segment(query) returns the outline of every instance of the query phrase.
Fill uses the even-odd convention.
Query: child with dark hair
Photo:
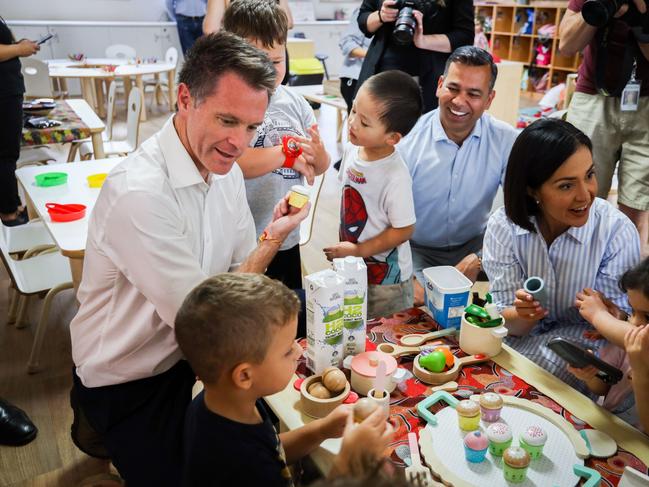
[[[368,269],[368,316],[372,318],[389,315],[413,305],[412,262],[409,240],[414,230],[415,216],[411,179],[408,169],[395,146],[415,125],[422,111],[422,98],[419,86],[410,76],[400,71],[387,71],[370,77],[361,87],[354,101],[348,123],[350,144],[345,149],[338,178],[343,182],[341,209],[340,243],[324,249],[328,259],[352,256],[364,258]]]
[[[387,422],[387,414],[379,408],[361,423],[354,426],[350,406],[342,405],[325,417],[315,420],[300,428],[278,435],[260,398],[282,391],[293,377],[302,349],[294,340],[300,303],[295,293],[280,282],[259,274],[227,273],[208,278],[189,293],[177,314],[175,324],[175,336],[181,350],[194,371],[204,384],[204,390],[197,395],[187,409],[183,446],[183,486],[223,486],[250,485],[286,487],[293,485],[288,465],[307,455],[328,438],[343,437],[340,453],[334,460],[334,474],[344,475],[355,472],[353,467],[363,461],[377,463],[392,437],[392,429]]]
[[[602,406],[637,428],[649,432],[649,359],[649,297],[649,257],[635,267],[624,273],[620,280],[620,288],[626,293],[632,309],[632,315],[627,317],[617,309],[615,305],[598,292],[589,288],[578,294],[576,303],[581,315],[597,329],[609,327],[625,326],[627,321],[633,326],[627,332],[625,340],[625,349],[610,343],[599,349],[599,358],[619,369],[625,374],[618,384],[611,385],[605,384],[597,375],[597,370],[593,365],[580,369],[568,366],[568,370],[576,377],[585,382],[590,391],[604,398]],[[615,315],[620,316],[622,320],[618,319]]]

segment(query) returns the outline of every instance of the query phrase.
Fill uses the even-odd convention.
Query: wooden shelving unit
[[[494,54],[502,59],[521,62],[539,75],[548,72],[548,79],[545,85],[546,90],[560,83],[565,82],[568,74],[577,72],[580,61],[580,54],[569,57],[562,56],[559,52],[559,40],[558,35],[559,25],[567,7],[567,2],[536,2],[530,5],[525,5],[513,3],[474,3],[475,18],[489,19],[490,30],[484,30]],[[537,55],[536,46],[545,39],[552,55],[550,65],[538,65],[532,62]],[[547,24],[554,24],[556,28],[555,35],[551,38],[539,34],[539,28]],[[521,30],[527,22],[530,9],[534,14],[531,33],[521,34]],[[526,87],[522,87],[526,91],[535,92],[534,86],[529,81]]]

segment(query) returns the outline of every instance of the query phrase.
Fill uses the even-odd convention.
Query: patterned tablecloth
[[[64,143],[86,138],[91,136],[90,129],[86,126],[71,107],[66,102],[61,100],[56,102],[56,106],[47,116],[48,119],[60,121],[61,125],[55,127],[44,129],[33,129],[23,128],[22,133],[21,145],[26,146],[48,144]]]
[[[491,361],[480,364],[464,367],[456,380],[460,388],[453,394],[460,399],[488,390],[503,394],[515,396],[539,403],[551,409],[565,418],[579,430],[591,427],[583,421],[521,379]],[[418,431],[425,426],[425,422],[419,418],[416,412],[416,405],[424,398],[431,394],[430,387],[411,376],[391,394],[391,404],[390,421],[396,429],[395,441],[390,448],[390,459],[398,469],[406,466],[404,459],[410,457],[407,434],[412,431]],[[401,336],[411,333],[419,333],[435,330],[438,326],[430,316],[422,310],[413,308],[388,318],[368,322],[368,331],[367,350],[374,350],[378,344],[385,342],[398,344]],[[615,456],[605,459],[588,458],[585,466],[598,470],[602,476],[601,486],[617,486],[625,466],[628,465],[646,474],[649,470],[644,463],[632,454],[619,448]],[[398,365],[412,372],[412,357],[401,357]],[[305,362],[301,361],[296,372],[302,377],[308,375]],[[435,412],[445,406],[438,404],[430,410]],[[451,344],[458,345],[453,339],[439,339]],[[460,356],[465,355],[457,348],[456,355]]]

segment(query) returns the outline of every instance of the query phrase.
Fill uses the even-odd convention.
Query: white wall
[[[0,15],[7,20],[82,20],[105,21],[154,21],[167,20],[164,0],[0,0]]]

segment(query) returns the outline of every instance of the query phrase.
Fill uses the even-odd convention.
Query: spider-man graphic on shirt
[[[342,192],[341,213],[340,240],[354,243],[358,243],[358,239],[362,233],[368,219],[368,213],[362,195],[356,189],[349,185],[345,185]],[[400,269],[398,263],[398,252],[396,247],[390,251],[385,261],[380,261],[373,257],[364,258],[368,271],[368,284],[396,284],[401,282],[400,277]]]

